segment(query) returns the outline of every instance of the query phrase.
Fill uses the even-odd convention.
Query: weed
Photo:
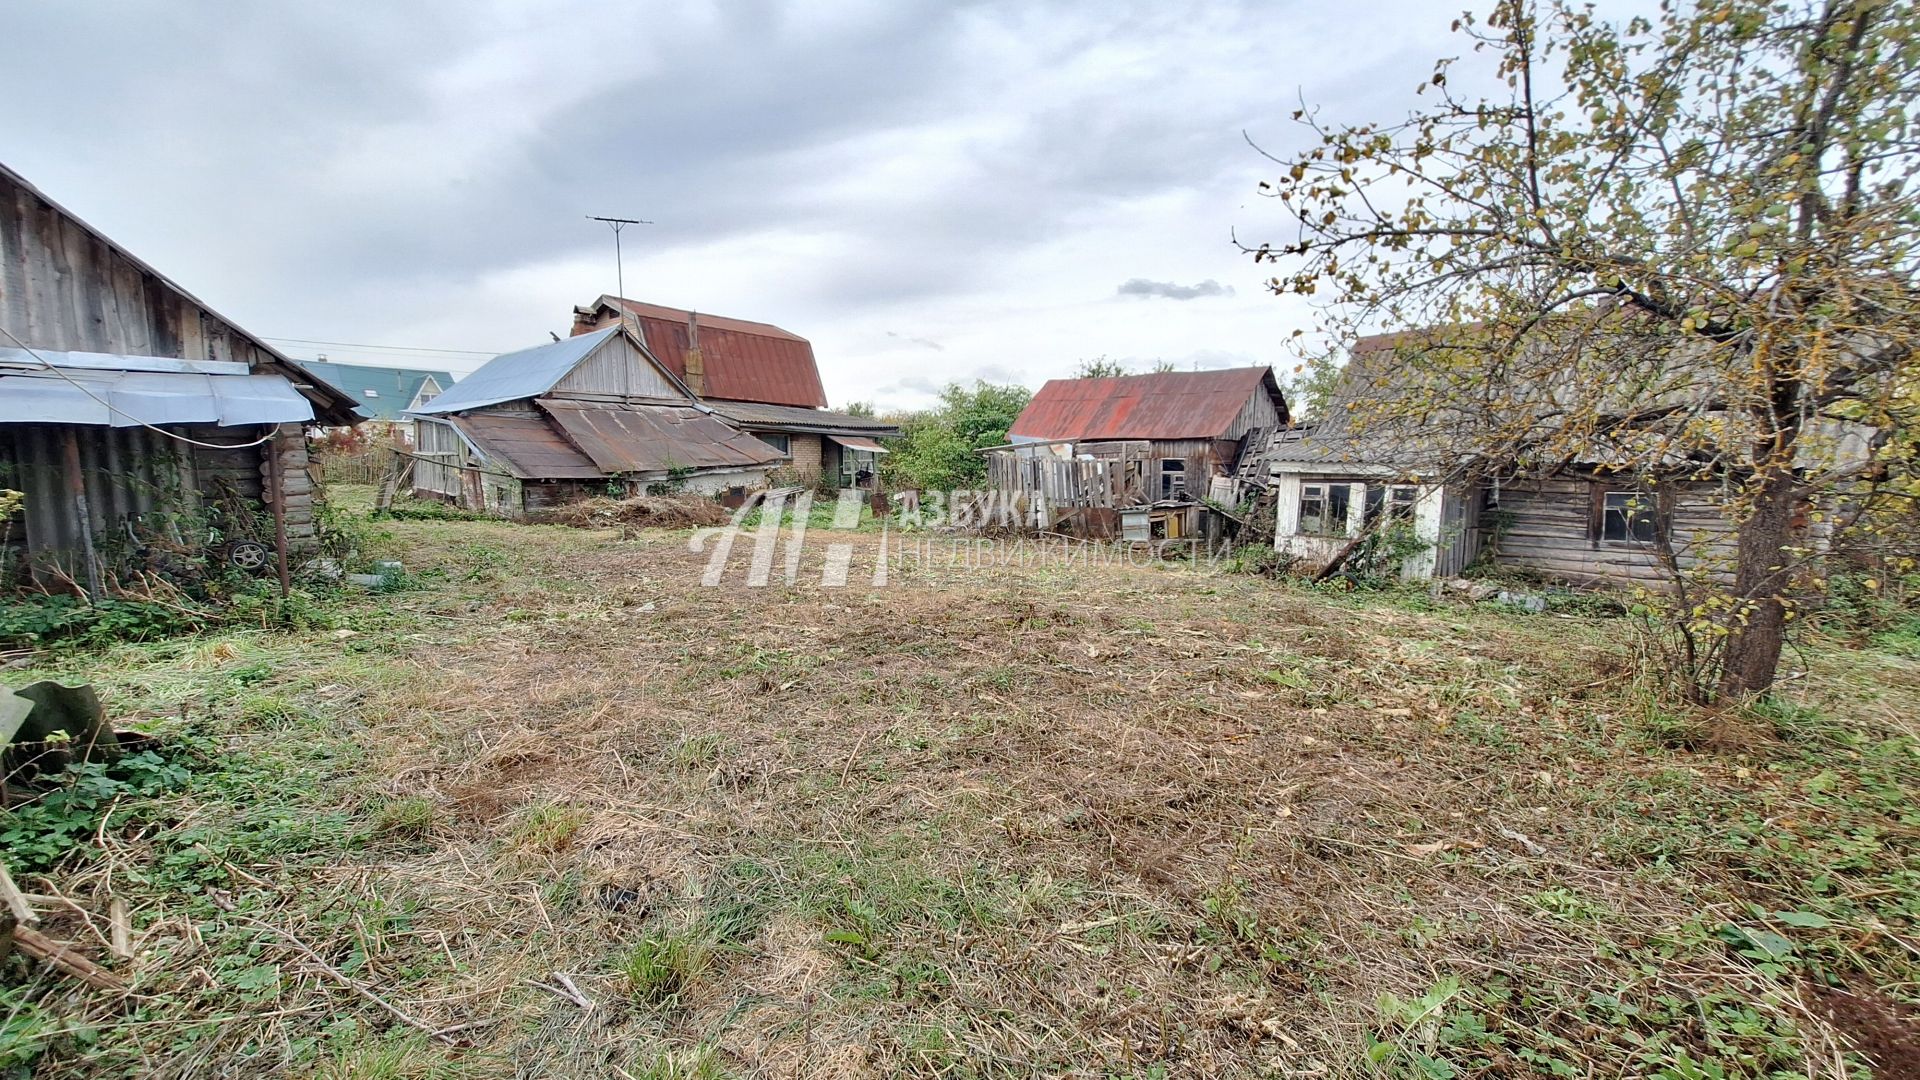
[[[434,803],[423,796],[408,796],[388,801],[382,806],[375,816],[371,829],[376,836],[410,840],[424,837],[434,825],[437,815]]]
[[[585,809],[549,803],[541,803],[530,807],[522,814],[513,832],[513,841],[517,847],[551,853],[563,850],[591,817]]]
[[[702,732],[684,736],[673,745],[669,759],[677,766],[683,768],[708,768],[720,759],[726,745],[725,739],[716,732]]]
[[[696,926],[676,931],[665,931],[649,934],[629,948],[617,961],[618,970],[627,978],[630,991],[638,1003],[653,1006],[674,1004],[686,989],[708,969],[714,957],[713,942],[703,926]]]
[[[635,1080],[721,1080],[725,1075],[711,1047],[702,1047],[689,1051],[681,1052],[665,1051],[642,1062],[637,1062],[621,1072]]]

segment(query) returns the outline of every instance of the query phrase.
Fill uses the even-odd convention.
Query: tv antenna
[[[623,258],[621,246],[621,232],[628,225],[651,225],[655,222],[641,219],[627,219],[614,217],[587,215],[587,219],[602,222],[608,224],[614,235],[616,250],[616,281],[617,293],[620,299],[621,321],[624,325],[628,313],[625,304],[624,276]]]

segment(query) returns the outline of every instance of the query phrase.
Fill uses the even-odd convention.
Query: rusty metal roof
[[[811,345],[806,339],[771,324],[711,315],[603,295],[596,304],[623,306],[637,325],[649,351],[678,377],[686,379],[686,356],[691,340],[689,320],[696,321],[704,374],[702,397],[806,407],[824,407],[827,403]]]
[[[485,454],[499,460],[519,479],[600,479],[606,474],[561,435],[545,416],[480,412],[444,418]]]
[[[735,430],[713,416],[695,408],[660,405],[609,405],[562,399],[538,399],[538,403],[569,441],[605,474],[666,473],[681,469],[697,470],[768,467],[784,461],[783,456],[761,440]]]
[[[1116,377],[1049,380],[1014,422],[1008,436],[1014,440],[1173,439],[1216,438],[1228,432],[1253,393],[1270,393],[1283,419],[1288,415],[1284,400],[1270,368],[1254,367],[1212,371],[1156,373]]]
[[[707,400],[707,404],[718,414],[746,428],[804,433],[839,434],[843,433],[873,436],[893,436],[899,434],[898,425],[873,417],[864,417],[822,409],[739,401]]]

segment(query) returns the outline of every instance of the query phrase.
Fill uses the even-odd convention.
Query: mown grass
[[[1620,621],[1514,615],[1402,596],[1328,595],[1186,567],[921,566],[892,588],[703,588],[685,537],[482,522],[391,521],[411,587],[347,603],[324,630],[220,634],[44,656],[28,675],[96,681],[118,722],[160,736],[157,790],[105,792],[62,862],[33,862],[25,887],[73,898],[48,928],[134,981],[125,1001],[86,994],[16,957],[0,1065],[36,1060],[34,1076],[506,1076],[728,1076],[1734,1076],[1867,1074],[1836,1001],[1865,1001],[1888,1017],[1915,998],[1920,818],[1913,807],[1920,668],[1894,641],[1855,651],[1811,642],[1775,705],[1713,715],[1682,709],[1624,667]],[[112,898],[132,908],[136,959],[114,960],[92,934]]]

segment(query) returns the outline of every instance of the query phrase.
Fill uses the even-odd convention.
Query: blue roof
[[[622,328],[616,325],[597,331],[495,357],[414,412],[422,414],[444,414],[541,395],[548,391],[592,351]]]
[[[376,419],[398,420],[430,377],[442,392],[456,382],[451,373],[441,370],[382,367],[323,361],[300,361],[300,367],[351,397],[362,412]]]

